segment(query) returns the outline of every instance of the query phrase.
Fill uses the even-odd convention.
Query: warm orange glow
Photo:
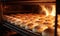
[[[56,12],[56,8],[55,5],[52,5],[52,10],[51,15],[54,16],[55,16]]]
[[[49,14],[48,8],[47,10],[46,8],[43,4],[41,7],[43,12],[44,10],[46,14],[47,17]]]
[[[8,15],[4,16],[4,20],[6,18],[6,20],[9,20],[9,22],[11,22],[11,23],[15,23],[14,25],[19,25],[20,27],[24,27],[25,29],[29,29],[35,32],[36,31],[37,32],[39,31],[39,33],[44,31],[44,30],[46,30],[46,29],[54,29],[55,22],[54,21],[55,21],[56,8],[55,5],[50,5],[51,8],[52,8],[50,11],[49,8],[46,7],[45,5],[41,5],[42,11],[43,12],[46,14],[45,16],[42,16],[43,14],[41,16],[40,14],[17,14],[15,15],[14,14],[9,16]],[[45,25],[44,27],[43,25]],[[37,26],[37,29],[36,29]],[[42,30],[42,31],[39,30]],[[8,16],[8,17],[7,16]]]
[[[56,8],[55,5],[51,5],[52,10],[50,14],[49,8],[48,10],[44,5],[41,5],[42,11],[44,11],[46,14],[46,16],[52,15],[50,16],[55,16],[56,12]]]

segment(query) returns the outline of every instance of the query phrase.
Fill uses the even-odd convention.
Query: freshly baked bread
[[[40,24],[42,25],[37,26],[33,28],[33,32],[37,32],[41,33],[42,32],[48,28],[46,25]]]
[[[15,24],[15,25],[19,25],[20,27],[24,27],[26,29],[32,30],[34,32],[42,32],[47,29],[49,29],[47,28],[51,29],[53,28],[54,30],[54,27],[55,23],[54,25],[55,21],[54,23],[55,19],[54,21],[55,18],[51,16],[44,16],[42,17],[38,14],[12,14],[10,15],[4,15],[4,18],[8,21]]]

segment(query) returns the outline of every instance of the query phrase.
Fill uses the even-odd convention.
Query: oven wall
[[[0,5],[0,14],[1,12],[1,3]],[[0,15],[0,23],[1,21],[1,13]]]
[[[2,2],[0,0],[0,36],[3,36],[2,33],[3,35],[2,30],[3,30],[2,25]]]
[[[55,5],[55,3],[36,3],[30,2],[32,3],[28,2],[30,3],[25,3],[21,2],[23,3],[19,2],[6,2],[4,6],[4,15],[6,12],[6,14],[10,13],[8,14],[12,13],[10,14],[17,13],[40,13],[42,9],[41,6],[42,5],[46,5],[44,6],[48,7],[51,5]],[[47,6],[48,4],[49,6]],[[49,9],[50,9],[51,8],[49,8]]]

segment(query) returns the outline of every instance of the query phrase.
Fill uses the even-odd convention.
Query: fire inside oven
[[[13,25],[15,25],[21,28],[23,28],[27,30],[31,31],[35,33],[42,33],[43,36],[47,35],[45,36],[47,36],[51,35],[49,36],[54,36],[55,23],[56,9],[56,4],[54,3],[21,3],[17,4],[11,3],[9,3],[4,6],[4,10],[3,17],[4,21],[6,21],[12,24]],[[59,25],[60,25],[59,19],[60,19],[59,17],[60,15],[58,15],[58,32],[60,29]],[[59,36],[59,31],[58,34]]]

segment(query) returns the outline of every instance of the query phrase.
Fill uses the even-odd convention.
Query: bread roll
[[[48,27],[46,25],[40,24],[42,25],[35,26],[33,30],[33,32],[37,32],[40,33],[47,29]]]
[[[60,36],[60,28],[58,26],[57,31],[57,35]]]
[[[32,30],[35,26],[39,25],[34,23],[30,23],[25,27],[25,29],[29,29]]]

